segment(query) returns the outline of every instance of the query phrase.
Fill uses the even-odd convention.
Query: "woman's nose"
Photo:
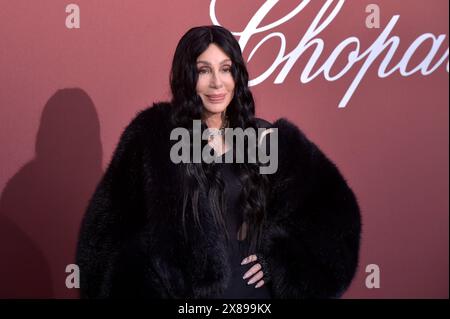
[[[210,82],[210,85],[213,87],[221,87],[223,83],[222,84],[222,79],[221,79],[219,74],[213,72],[212,75]]]

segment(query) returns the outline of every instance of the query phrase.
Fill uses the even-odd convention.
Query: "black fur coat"
[[[197,231],[193,223],[187,222],[191,244],[182,244],[182,227],[177,213],[180,196],[180,183],[175,164],[170,161],[169,133],[171,129],[168,119],[170,103],[157,103],[138,114],[123,133],[110,163],[89,204],[81,227],[77,250],[77,260],[81,276],[81,298],[131,297],[158,298],[216,298],[224,290],[231,275],[223,233],[217,229],[208,210],[208,205],[200,205],[200,217],[206,228],[205,234]],[[355,196],[334,164],[293,124],[282,117],[271,126],[278,128],[279,164],[277,173],[270,175],[272,194],[268,209],[268,222],[265,227],[262,253],[270,270],[271,281],[267,283],[274,298],[337,298],[346,290],[355,274],[358,263],[361,225],[359,207]],[[200,203],[206,203],[205,197],[200,196]]]

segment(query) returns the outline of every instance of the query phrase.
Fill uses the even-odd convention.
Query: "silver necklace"
[[[228,117],[224,117],[226,118],[222,121],[222,124],[220,128],[218,129],[212,129],[208,128],[208,139],[210,140],[215,136],[224,136],[225,134],[225,130],[228,126],[229,124]]]

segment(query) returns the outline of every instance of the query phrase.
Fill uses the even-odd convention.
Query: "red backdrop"
[[[65,266],[73,263],[78,227],[90,196],[109,161],[123,129],[138,111],[154,102],[170,98],[168,82],[171,59],[179,38],[192,26],[219,23],[234,32],[238,40],[248,36],[243,51],[252,79],[258,79],[274,62],[279,53],[279,60],[261,83],[251,86],[256,102],[257,115],[272,121],[284,116],[297,124],[339,167],[359,199],[363,217],[363,232],[359,271],[344,298],[448,298],[449,249],[448,244],[448,146],[448,5],[448,0],[419,1],[379,0],[380,28],[369,28],[367,24],[369,1],[259,1],[226,0],[213,1],[77,0],[72,2],[79,6],[80,28],[67,28],[66,20],[73,12],[66,12],[66,1],[1,0],[0,5],[0,272],[0,297],[77,297],[77,290],[65,287]],[[322,42],[324,47],[310,73],[315,74],[329,60],[328,77],[334,77],[348,66],[337,79],[326,78],[323,71],[310,81],[300,81],[316,49]],[[369,263],[380,267],[380,288],[369,289],[365,283]],[[399,67],[385,77],[379,67],[388,62],[389,45],[383,51],[383,43],[393,43],[399,43],[385,71]],[[330,5],[318,23],[328,20],[312,39],[307,39],[315,20],[326,4]],[[334,61],[328,59],[335,49],[347,39],[351,42]],[[358,74],[362,75],[360,83],[344,104],[343,98]],[[281,82],[279,75],[289,62],[293,64]],[[352,54],[351,65],[347,58],[359,45],[359,51]],[[252,33],[250,22],[259,18],[257,22]],[[297,13],[295,9],[303,3],[305,7]],[[378,51],[371,64],[368,57]],[[387,41],[379,42],[384,31]],[[282,60],[291,53],[291,61]]]

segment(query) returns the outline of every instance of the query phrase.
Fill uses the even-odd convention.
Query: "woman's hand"
[[[264,285],[264,281],[262,278],[264,277],[264,273],[263,273],[261,264],[259,263],[258,263],[254,265],[244,274],[243,279],[246,279],[252,277],[248,282],[248,285],[253,284],[257,282],[255,288],[258,288]],[[241,265],[243,265],[247,264],[251,262],[257,261],[257,256],[255,255],[251,255],[242,260]]]

